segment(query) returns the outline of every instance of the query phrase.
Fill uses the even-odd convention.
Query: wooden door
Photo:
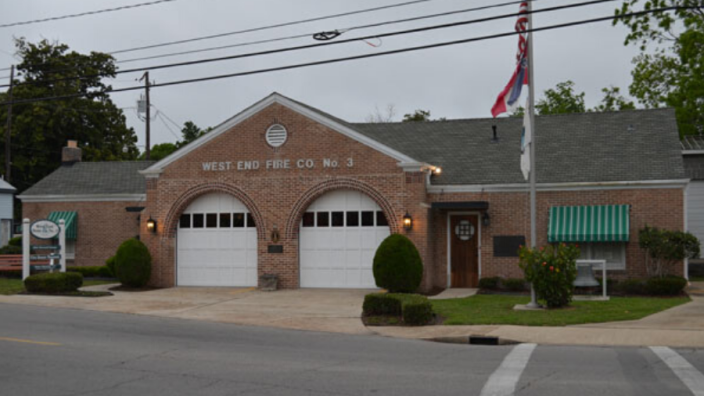
[[[454,215],[450,217],[450,238],[451,268],[451,287],[461,288],[465,288],[469,287],[473,288],[478,286],[478,217],[475,215]]]

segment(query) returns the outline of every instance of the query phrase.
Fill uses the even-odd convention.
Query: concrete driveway
[[[360,318],[364,296],[369,290],[304,289],[263,292],[253,288],[221,288],[178,287],[142,292],[127,292],[113,291],[114,296],[94,298],[20,295],[0,296],[0,303],[22,304],[146,315],[175,318],[203,320],[246,325],[265,326],[293,329],[323,331],[352,334],[373,334],[361,324]],[[88,290],[106,290],[114,285],[103,285],[86,288]]]

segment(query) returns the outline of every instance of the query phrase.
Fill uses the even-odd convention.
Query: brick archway
[[[398,233],[398,229],[397,216],[392,206],[384,196],[375,188],[370,185],[355,179],[339,178],[325,181],[309,189],[297,200],[292,209],[286,227],[286,238],[292,240],[298,237],[300,224],[304,211],[317,199],[326,193],[334,190],[347,189],[361,192],[368,196],[377,203],[384,213],[387,219],[391,233]]]
[[[176,232],[180,216],[193,201],[204,195],[212,193],[226,193],[233,196],[239,200],[245,205],[252,215],[256,223],[257,233],[258,240],[264,239],[266,227],[262,215],[253,200],[243,191],[237,187],[223,183],[209,183],[196,186],[188,190],[175,201],[168,213],[165,220],[164,237],[169,238],[175,238]]]

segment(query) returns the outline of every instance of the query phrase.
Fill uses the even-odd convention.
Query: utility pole
[[[11,65],[10,80],[8,91],[8,102],[9,100],[8,108],[6,124],[5,143],[5,176],[7,183],[11,182],[11,139],[12,117],[13,84],[14,82],[14,65]]]
[[[146,142],[145,159],[150,161],[150,90],[149,71],[146,71],[140,80],[144,80],[145,84],[146,114],[145,120],[146,126]]]

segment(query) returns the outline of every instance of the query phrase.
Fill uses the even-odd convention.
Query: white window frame
[[[75,258],[76,240],[66,240],[66,259],[69,260],[75,260]],[[72,249],[69,249],[69,246],[72,246]]]
[[[620,265],[611,264],[607,263],[606,268],[609,271],[619,271],[626,270],[627,263],[626,260],[627,255],[626,252],[627,251],[625,242],[587,242],[585,243],[580,243],[579,246],[581,252],[587,252],[584,258],[580,256],[579,260],[585,260],[589,261],[598,260],[602,260],[606,261],[606,259],[602,257],[594,257],[594,252],[593,250],[594,246],[605,244],[617,244],[620,246],[621,254],[621,260]],[[602,268],[600,264],[593,265],[595,270],[601,270]]]

